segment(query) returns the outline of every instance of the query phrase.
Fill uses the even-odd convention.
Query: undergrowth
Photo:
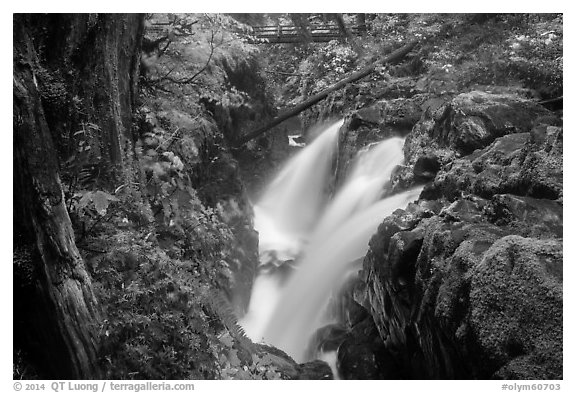
[[[555,98],[563,94],[563,14],[373,14],[368,22],[369,27],[366,35],[355,39],[355,44],[335,40],[329,43],[287,46],[279,45],[272,46],[267,60],[270,72],[269,81],[285,105],[296,104],[369,64],[379,59],[412,39],[421,41],[416,49],[405,58],[402,64],[388,65],[362,80],[333,93],[324,101],[303,112],[300,116],[308,126],[331,113],[337,113],[345,107],[354,109],[359,104],[355,86],[370,83],[373,90],[378,90],[378,86],[386,86],[401,78],[414,78],[413,89],[420,93],[443,95],[489,86],[512,86],[528,90],[530,95],[537,99]]]

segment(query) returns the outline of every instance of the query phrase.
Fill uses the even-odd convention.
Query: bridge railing
[[[298,27],[293,25],[270,25],[266,26],[254,26],[253,29],[254,35],[259,39],[267,39],[270,43],[294,42],[299,40],[301,33]],[[337,25],[312,25],[307,28],[310,36],[314,42],[327,41],[341,37],[342,33],[340,29]],[[354,35],[361,35],[365,30],[356,26],[348,27],[349,32]]]
[[[267,25],[263,26],[253,26],[253,36],[261,42],[276,43],[291,43],[301,41],[301,31],[297,26],[291,25]],[[314,42],[325,42],[342,37],[342,33],[337,25],[312,25],[307,27],[309,35]],[[152,33],[161,34],[171,23],[165,21],[152,23],[147,26],[147,31]],[[366,30],[357,26],[351,26],[346,29],[351,35],[361,35]]]

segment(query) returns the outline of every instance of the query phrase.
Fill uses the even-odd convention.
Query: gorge
[[[14,14],[14,66],[13,375],[15,379],[380,379],[384,380],[453,379],[555,380],[564,379],[563,206],[562,14]],[[277,32],[276,43],[256,32]]]
[[[472,91],[445,102],[436,112],[425,111],[405,140],[392,136],[364,149],[344,170],[347,174],[321,208],[320,200],[336,177],[328,163],[341,153],[327,153],[326,144],[337,149],[333,125],[293,158],[264,193],[261,201],[272,201],[281,214],[273,218],[256,202],[256,228],[261,234],[262,274],[256,279],[251,306],[244,325],[249,336],[281,348],[299,362],[323,356],[322,347],[338,349],[338,373],[346,378],[557,378],[561,377],[562,259],[562,189],[561,184],[562,132],[551,113],[515,96]],[[330,296],[346,298],[336,314],[326,312]],[[316,215],[316,225],[303,225],[294,209]],[[270,226],[259,226],[258,221],[282,224],[286,219],[292,222],[273,231]],[[343,135],[354,131],[345,128],[351,121],[336,123]],[[422,172],[428,176],[424,187],[410,188],[422,181]],[[477,150],[467,148],[472,143],[481,144]],[[280,228],[299,228],[295,233]],[[293,202],[289,195],[304,198]],[[473,129],[467,126],[471,121],[478,127]],[[328,176],[327,180],[319,181],[317,176]],[[301,164],[300,171],[288,170]],[[287,196],[284,200],[268,193]],[[368,337],[379,345],[367,344]],[[312,184],[302,179],[309,177],[314,179]],[[493,306],[501,311],[489,312]]]

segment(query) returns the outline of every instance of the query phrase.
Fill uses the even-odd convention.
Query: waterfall
[[[393,137],[360,151],[342,188],[328,206],[321,218],[314,231],[312,243],[320,242],[319,237],[330,233],[336,226],[349,217],[356,211],[360,211],[378,200],[382,192],[384,186],[389,180],[394,168],[403,163],[403,138]]]
[[[285,253],[293,257],[298,253],[302,242],[309,234],[320,213],[325,200],[325,185],[331,171],[333,158],[336,148],[338,132],[344,122],[342,120],[330,126],[309,145],[291,158],[279,174],[267,188],[260,200],[255,207],[255,226],[260,234],[260,250],[274,250],[280,253]]]
[[[281,262],[298,256],[296,269],[288,269],[290,274],[268,271],[259,275],[255,283],[248,313],[240,322],[253,340],[266,342],[285,351],[297,361],[305,361],[305,353],[310,337],[322,324],[323,314],[332,292],[338,290],[351,270],[358,268],[352,263],[363,257],[368,249],[368,241],[384,218],[399,208],[403,208],[420,195],[421,187],[380,199],[395,167],[403,162],[403,138],[392,138],[372,145],[358,153],[350,171],[341,188],[330,201],[326,201],[325,190],[331,175],[330,170],[336,147],[336,141],[342,122],[338,122],[326,130],[311,144],[289,161],[267,190],[255,207],[255,225],[260,234],[262,255],[271,250],[282,255]]]
[[[263,335],[265,341],[285,351],[298,361],[302,361],[309,338],[319,326],[324,308],[332,290],[338,290],[347,272],[350,263],[365,255],[368,249],[368,241],[384,218],[400,207],[404,207],[418,196],[422,189],[417,189],[387,198],[352,216],[337,228],[319,244],[314,244],[304,252],[304,256],[297,269],[281,291],[278,301]]]

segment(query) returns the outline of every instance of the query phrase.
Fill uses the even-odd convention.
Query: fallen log
[[[413,40],[384,58],[371,64],[363,69],[356,72],[326,89],[316,94],[305,101],[297,105],[293,108],[281,114],[269,123],[253,131],[248,134],[237,139],[234,143],[235,147],[239,147],[247,142],[264,133],[285,120],[296,115],[306,109],[324,99],[331,93],[342,88],[347,84],[360,79],[374,72],[378,66],[400,60],[407,54],[417,45],[419,41]]]

